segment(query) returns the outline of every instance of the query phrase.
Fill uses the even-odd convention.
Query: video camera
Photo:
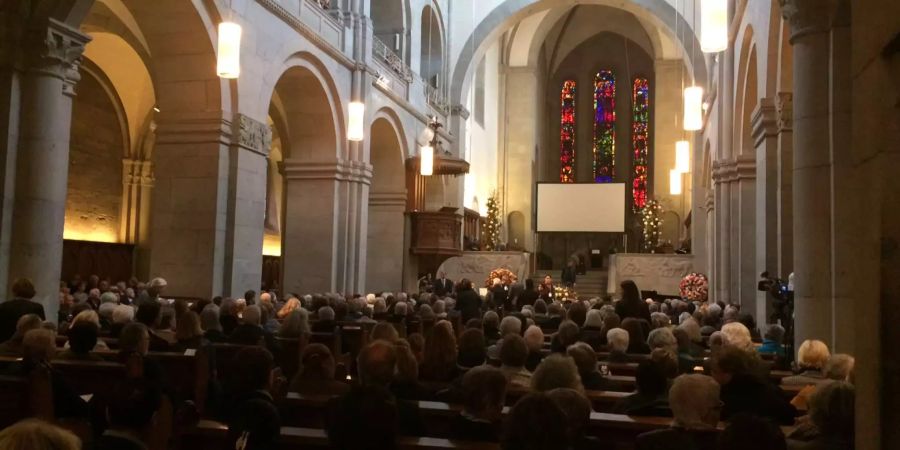
[[[773,278],[769,276],[768,272],[762,272],[761,278],[758,282],[758,290],[764,292],[770,293],[774,299],[783,302],[787,302],[793,300],[793,292],[788,289],[788,284],[785,280],[778,278]]]

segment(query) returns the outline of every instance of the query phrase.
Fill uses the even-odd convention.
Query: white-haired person
[[[525,330],[524,337],[528,350],[528,357],[525,366],[529,371],[534,371],[543,359],[542,351],[544,344],[544,334],[541,328],[535,325],[531,325]]]
[[[607,340],[610,351],[607,361],[611,363],[622,363],[630,361],[627,354],[627,349],[629,345],[630,337],[627,331],[621,328],[612,328],[607,333]]]
[[[748,328],[740,322],[730,322],[722,326],[721,332],[724,338],[723,342],[726,347],[735,348],[751,353],[756,354],[756,349],[751,337],[751,334]]]
[[[720,387],[713,378],[703,375],[693,374],[679,376],[674,381],[668,393],[669,405],[674,418],[670,428],[656,430],[644,433],[637,437],[635,449],[640,450],[715,450],[717,446],[717,426],[722,405],[720,398]]]
[[[600,309],[591,309],[587,311],[583,325],[580,331],[581,335],[580,340],[588,344],[596,351],[600,351],[605,344],[605,340],[603,337],[603,315]]]
[[[683,330],[686,334],[689,340],[689,352],[692,356],[697,357],[701,356],[705,353],[705,349],[703,345],[702,336],[699,323],[689,315],[676,328]]]
[[[117,338],[123,327],[134,320],[135,308],[132,306],[124,304],[120,304],[115,306],[112,312],[112,323],[110,327],[110,337]]]
[[[824,369],[831,355],[827,345],[823,341],[817,340],[805,340],[800,346],[797,353],[797,364],[800,370],[799,374],[793,376],[782,378],[782,385],[819,385],[831,381],[825,376]]]
[[[163,293],[167,285],[167,281],[160,277],[151,279],[147,284],[145,290],[141,291],[135,302],[138,307],[143,303],[149,301],[158,302],[161,294]]]
[[[825,365],[824,370],[825,377],[830,380],[853,384],[855,381],[854,371],[855,367],[855,358],[847,354],[833,354]],[[804,411],[808,409],[810,399],[818,389],[826,383],[806,385],[791,401],[791,404],[795,406],[798,410]]]
[[[69,326],[70,328],[80,322],[89,322],[95,325],[99,328],[101,328],[99,315],[94,310],[85,310],[76,315]],[[108,345],[102,340],[98,339],[94,348],[93,351],[108,351],[109,349]],[[65,350],[69,348],[69,344],[67,341],[64,345]]]
[[[512,334],[520,336],[522,335],[522,323],[520,319],[514,316],[505,316],[501,321],[499,327],[500,337],[501,341],[505,336]],[[489,346],[487,350],[487,354],[488,358],[494,360],[499,359],[500,349],[500,343],[499,341]]]

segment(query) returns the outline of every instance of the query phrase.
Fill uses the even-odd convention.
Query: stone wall
[[[119,241],[120,209],[122,198],[122,159],[124,154],[122,129],[112,99],[94,77],[82,71],[82,78],[77,87],[77,95],[74,99],[69,159],[68,191],[66,204],[64,237],[70,239],[115,242]]]

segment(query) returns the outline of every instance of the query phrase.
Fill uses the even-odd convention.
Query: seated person
[[[625,363],[629,362],[627,351],[629,344],[630,337],[627,331],[621,328],[612,328],[607,333],[607,339],[610,351],[607,362],[612,363]]]
[[[660,417],[671,416],[668,403],[667,390],[667,379],[665,370],[660,363],[652,361],[642,361],[638,366],[635,377],[637,392],[625,397],[616,404],[613,410],[614,413],[641,416],[656,416]]]
[[[712,359],[711,368],[712,375],[721,386],[721,398],[724,404],[722,412],[722,419],[727,421],[733,416],[743,412],[766,418],[783,425],[793,425],[797,412],[795,408],[785,399],[780,389],[766,379],[760,377],[753,357],[745,351],[737,348],[725,347]]]
[[[259,345],[264,346],[274,355],[278,355],[278,345],[275,340],[273,334],[266,331],[261,325],[261,312],[258,306],[253,305],[245,308],[241,324],[236,327],[229,337],[230,343],[245,345]]]
[[[526,330],[524,336],[528,350],[528,357],[526,361],[525,368],[532,372],[534,371],[543,359],[542,351],[544,343],[544,334],[541,328],[535,325],[531,325]]]
[[[591,346],[596,351],[600,351],[606,343],[605,339],[603,339],[603,315],[599,309],[592,309],[587,311],[584,325],[581,330],[581,340]]]
[[[393,343],[397,355],[395,375],[389,389],[398,399],[405,400],[418,400],[427,396],[430,393],[420,385],[418,381],[418,363],[409,343],[406,339],[399,339]]]
[[[317,313],[317,320],[312,324],[311,329],[312,332],[321,332],[334,333],[336,325],[335,318],[335,311],[329,306],[322,306]]]
[[[82,449],[81,441],[76,435],[69,431],[38,419],[24,419],[0,431],[0,449],[27,449],[78,450]]]
[[[466,371],[472,368],[484,364],[486,360],[486,343],[482,329],[465,329],[460,335],[458,342],[458,349],[457,364],[462,371]]]
[[[798,436],[796,432],[791,435],[790,448],[798,450],[850,450],[854,448],[855,424],[855,390],[852,384],[841,381],[837,381],[821,385],[811,399],[809,406],[809,415],[810,423],[802,436]]]
[[[567,423],[567,418],[563,410],[545,393],[536,392],[527,395],[520,399],[511,409],[506,420],[502,444],[503,449],[555,450],[568,448]]]
[[[831,380],[853,383],[854,378],[855,358],[847,354],[833,354],[825,366],[824,372],[826,377]],[[790,401],[798,410],[807,411],[809,401],[820,385],[809,385],[804,388]]]
[[[55,332],[45,329],[33,329],[24,334],[22,349],[22,360],[11,364],[7,370],[7,374],[18,377],[33,378],[35,371],[45,371],[49,373],[53,400],[54,414],[56,418],[88,418],[88,405],[69,385],[62,374],[53,368],[51,362],[56,353]]]
[[[573,389],[559,388],[547,392],[547,396],[553,400],[566,417],[566,432],[570,450],[601,450],[609,447],[604,445],[600,439],[585,435],[585,431],[590,422],[590,415],[592,410],[590,401],[581,393]]]
[[[204,337],[204,333],[201,327],[199,315],[192,311],[188,311],[181,315],[178,321],[175,335],[177,341],[173,348],[175,351],[183,352],[188,349],[198,349],[208,344]]]
[[[163,337],[159,336],[156,331],[161,321],[161,305],[156,301],[145,301],[141,302],[135,314],[135,321],[146,326],[147,331],[149,334],[149,349],[153,351],[168,351],[171,345],[169,341]]]
[[[531,387],[533,391],[540,392],[544,392],[558,388],[571,388],[583,393],[584,389],[578,374],[578,369],[573,360],[566,356],[558,354],[552,354],[543,360],[534,372],[531,381]]]
[[[487,344],[492,345],[499,341],[501,337],[499,326],[500,322],[499,315],[494,311],[490,310],[485,312],[482,318],[482,328]]]
[[[785,438],[780,428],[770,421],[755,415],[742,413],[734,416],[726,428],[720,434],[718,440],[718,448],[732,450],[756,450],[760,449],[773,450],[787,450]]]
[[[591,346],[583,342],[579,342],[568,347],[567,353],[574,361],[578,369],[584,388],[588,390],[599,390],[597,391],[609,390],[609,384],[606,378],[599,372],[596,354]]]
[[[574,344],[579,340],[580,333],[578,325],[569,320],[565,320],[560,323],[557,333],[553,337],[551,341],[551,352],[565,354],[567,347]]]
[[[0,344],[0,355],[7,356],[22,356],[24,338],[26,333],[32,330],[41,328],[42,322],[41,318],[36,314],[27,314],[20,317],[16,323],[15,331],[11,338]]]
[[[164,371],[158,362],[145,356],[149,353],[150,339],[150,332],[144,324],[138,322],[134,322],[125,326],[121,331],[118,343],[119,347],[119,352],[117,356],[117,361],[126,365],[131,370],[135,368],[140,372],[129,374],[133,376],[140,376],[149,382],[154,383],[164,389],[168,387]]]
[[[322,343],[313,343],[304,347],[300,356],[300,366],[290,383],[289,391],[308,395],[317,394],[344,394],[350,390],[350,386],[344,382],[335,379],[335,361],[329,348]]]
[[[71,360],[98,361],[103,361],[102,357],[96,354],[91,353],[97,342],[100,329],[96,324],[86,321],[80,321],[71,326],[67,332],[69,347],[57,355],[56,359]]]
[[[234,358],[241,364],[235,364],[227,395],[230,401],[227,418],[229,447],[247,450],[276,448],[280,433],[281,422],[278,408],[270,391],[273,387],[274,359],[269,351],[261,347],[250,347],[240,350]],[[237,447],[238,443],[244,443],[245,447]]]
[[[817,340],[805,340],[799,347],[797,355],[797,363],[800,369],[800,374],[783,378],[780,382],[784,385],[818,385],[831,381],[824,375],[824,368],[830,357],[830,353],[827,346],[824,342]]]
[[[674,417],[671,428],[652,431],[639,435],[636,442],[636,450],[716,450],[717,430],[721,402],[719,398],[720,387],[712,378],[704,375],[692,374],[677,377],[668,393],[669,404]]]
[[[154,418],[160,407],[162,400],[162,394],[158,387],[142,380],[126,380],[116,387],[109,399],[106,416],[109,423],[109,427],[96,442],[95,449],[100,450],[139,450],[148,448],[149,442],[153,434]]]
[[[354,386],[347,394],[330,402],[326,423],[327,436],[332,447],[339,450],[376,450],[397,448],[396,440],[400,433],[400,415],[392,394],[382,386],[374,385]]]
[[[507,379],[498,369],[488,366],[481,366],[472,369],[463,376],[462,386],[464,402],[462,412],[454,418],[451,427],[452,436],[456,439],[467,441],[478,441],[499,442],[502,420],[502,413],[505,402]]]
[[[785,352],[783,342],[785,331],[781,325],[775,324],[769,324],[767,328],[764,336],[762,345],[757,348],[757,351],[761,354],[771,354],[777,357],[785,357]]]
[[[520,336],[516,334],[508,334],[500,343],[500,353],[501,371],[507,378],[511,386],[526,388],[530,386],[532,374],[525,367],[528,355],[528,350],[524,339]]]

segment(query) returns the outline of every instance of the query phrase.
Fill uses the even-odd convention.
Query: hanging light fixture
[[[702,109],[703,95],[703,88],[698,86],[692,86],[684,89],[684,106],[683,129],[687,131],[694,131],[702,129],[703,119],[702,120],[703,113]]]
[[[222,78],[231,79],[239,78],[240,72],[240,52],[242,28],[236,23],[227,21],[219,23],[218,31],[217,75]]]
[[[682,173],[676,169],[672,169],[670,172],[670,195],[682,195]]]
[[[420,147],[420,175],[425,176],[429,176],[433,175],[434,163],[434,147],[430,144]]]
[[[701,0],[701,13],[700,42],[701,50],[706,53],[714,53],[726,50],[728,45],[728,21],[727,0]]]
[[[675,143],[676,157],[675,170],[681,173],[690,173],[690,143],[686,140],[680,140]]]
[[[349,115],[347,136],[349,141],[362,141],[364,138],[364,124],[365,104],[361,102],[351,102],[348,109]]]

